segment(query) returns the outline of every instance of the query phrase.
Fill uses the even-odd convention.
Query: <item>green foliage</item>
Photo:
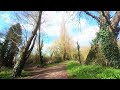
[[[12,25],[9,29],[9,31],[7,37],[12,39],[12,40],[18,44],[18,47],[22,42],[22,38],[21,37],[22,33],[22,29],[20,24],[18,23],[14,25]]]
[[[31,73],[27,71],[24,71],[23,69],[21,76],[21,77],[25,77],[30,75]]]
[[[12,75],[11,77],[13,71],[11,70],[13,69],[7,68],[4,68],[0,69],[0,79],[13,79]],[[24,71],[23,69],[22,74],[21,76],[24,77],[29,75],[31,74],[27,71]]]
[[[105,68],[107,69],[102,72],[103,73],[97,74],[98,79],[99,78],[104,79],[120,79],[120,70],[112,68]]]
[[[62,61],[62,57],[58,56],[55,56],[53,61],[54,63],[58,63]]]
[[[27,62],[25,63],[30,64],[34,64],[39,63],[39,57],[38,53],[33,54],[32,52],[29,57]]]
[[[71,78],[84,79],[120,79],[120,70],[118,69],[111,68],[109,67],[105,67],[98,65],[80,65],[78,62],[74,61],[70,61],[67,65],[67,70]]]
[[[26,61],[27,65],[32,65],[45,66],[47,63],[48,65],[48,63],[50,59],[51,58],[46,55],[41,55],[43,56],[42,60],[43,58],[43,63],[44,64],[40,65],[39,56],[38,52],[34,53],[35,54],[31,53],[29,57],[27,63]]]
[[[109,31],[111,30],[108,30],[106,24],[103,29],[103,26],[100,31],[97,33],[97,37],[93,40],[93,45],[92,43],[91,49],[86,60],[86,64],[90,64],[92,62],[96,62],[96,60],[98,64],[102,64],[106,65],[105,64],[109,66],[119,67],[120,65],[119,58],[120,60],[119,49],[117,43],[117,37],[116,39],[117,35],[116,37],[112,32]]]
[[[86,63],[85,61],[86,64],[90,64],[98,57],[96,56],[98,52],[98,48],[96,44],[92,44],[91,48],[88,55],[86,59]]]
[[[109,60],[109,64],[112,66],[119,66],[119,60],[118,62],[119,58],[119,51],[118,47],[117,42],[115,39],[115,37],[111,32],[110,34],[109,30],[107,30],[101,29],[99,33],[99,40],[101,45],[101,49],[104,54],[107,60],[108,59]]]
[[[3,68],[5,69],[1,69],[0,72],[0,79],[12,79],[11,74],[12,74],[12,70],[8,68]]]
[[[18,53],[20,44],[22,43],[22,38],[21,34],[22,36],[22,31],[21,27],[19,23],[18,23],[14,25],[12,25],[9,29],[9,30],[6,35],[5,38],[5,40],[2,45],[0,50],[1,54],[0,52],[1,56],[0,54],[1,58],[2,64],[7,67],[13,67],[14,63],[13,62],[14,56]]]

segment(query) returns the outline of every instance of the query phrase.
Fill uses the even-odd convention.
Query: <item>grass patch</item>
[[[70,61],[69,63],[68,61],[67,67],[66,67],[71,79],[77,78],[78,79],[120,79],[120,70],[119,69],[115,69],[110,67],[105,67],[97,65],[81,65],[75,61]]]
[[[3,68],[5,69],[0,69],[0,79],[14,79],[12,76],[12,69],[8,68]],[[22,77],[24,77],[30,75],[30,73],[26,71],[23,70],[21,76]]]
[[[12,79],[11,74],[12,76],[12,69],[6,68],[2,69],[0,71],[0,79]]]
[[[21,77],[25,77],[31,75],[31,73],[27,71],[24,71],[23,69],[21,76]]]

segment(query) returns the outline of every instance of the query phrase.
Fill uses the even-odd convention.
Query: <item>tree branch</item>
[[[110,22],[109,18],[105,15],[104,11],[101,11],[103,16],[104,16],[108,24],[110,25],[111,22]]]
[[[19,44],[13,40],[10,38],[9,38],[11,41],[17,45]]]
[[[109,15],[109,12],[106,12],[106,14],[105,13],[104,11],[101,11],[103,16],[105,17],[106,21],[110,26],[110,32],[113,32],[113,28],[111,24],[111,22],[109,16],[106,15],[107,13]]]
[[[118,25],[120,20],[120,11],[116,11],[116,13],[114,17],[113,16],[112,24],[111,24],[114,29],[117,28]]]
[[[98,17],[93,15],[87,11],[84,11],[85,13],[95,19],[99,22],[100,22],[100,21]]]
[[[36,34],[40,24],[41,24],[41,19],[42,11],[39,11],[39,14],[38,21],[35,28],[32,33],[32,35],[29,39],[27,44],[26,45],[26,51],[27,51],[32,41],[32,39],[33,39],[35,34]]]

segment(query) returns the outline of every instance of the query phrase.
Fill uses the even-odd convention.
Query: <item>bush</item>
[[[48,56],[45,54],[43,54],[43,59],[42,57],[43,61],[43,66],[45,66],[47,64],[58,63],[62,61],[62,57],[58,55],[54,56],[50,57],[52,56]],[[26,63],[28,65],[33,65],[31,64],[35,65],[39,65],[40,63],[39,59],[39,55],[37,53],[35,54],[31,53],[31,54],[29,58]]]
[[[35,64],[39,62],[38,59],[39,61],[39,56],[36,52],[36,54],[31,53],[31,54],[28,60],[27,59],[27,64]]]
[[[11,79],[12,77],[11,78],[12,72],[12,70],[7,68],[2,68],[0,71],[0,79]]]
[[[62,58],[60,56],[56,56],[56,58],[55,56],[53,62],[56,63],[58,63],[62,61]]]

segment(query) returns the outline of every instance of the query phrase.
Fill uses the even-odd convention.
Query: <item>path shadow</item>
[[[29,69],[29,71],[31,74],[27,77],[25,78],[30,79],[38,78],[41,79],[46,79],[47,75],[48,77],[50,73],[63,72],[64,72],[65,68],[65,65],[63,64],[61,65],[56,66],[45,68],[37,68],[32,70],[31,68],[31,72]]]

